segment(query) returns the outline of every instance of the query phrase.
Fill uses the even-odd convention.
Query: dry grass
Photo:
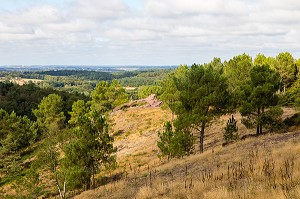
[[[116,135],[114,145],[118,148],[117,155],[119,165],[123,169],[132,170],[140,168],[146,165],[153,165],[160,161],[157,156],[158,150],[156,143],[158,139],[157,132],[162,130],[163,125],[166,121],[171,120],[171,113],[160,108],[143,108],[137,107],[135,108],[130,108],[124,111],[118,111],[112,114],[111,117],[115,124],[113,127],[113,131]]]
[[[300,152],[300,137],[295,137],[283,143],[275,143],[258,146],[261,142],[252,141],[243,141],[215,151],[214,152],[208,151],[201,155],[196,154],[186,158],[177,160],[173,160],[164,164],[148,170],[130,174],[119,181],[99,188],[96,190],[89,192],[88,198],[128,198],[223,198],[300,198],[299,187],[300,189],[300,160],[299,156]],[[262,142],[268,142],[268,136],[260,138]],[[77,198],[87,197],[84,193]],[[257,144],[256,148],[253,148],[253,143]]]
[[[201,154],[196,153],[188,157],[169,161],[157,159],[156,144],[157,136],[155,131],[148,134],[146,130],[140,133],[141,128],[147,128],[143,120],[151,115],[154,120],[152,124],[157,124],[156,129],[161,129],[160,118],[170,119],[171,114],[157,109],[139,110],[133,110],[118,113],[113,116],[116,123],[115,130],[130,130],[130,135],[121,134],[115,143],[121,147],[117,153],[120,165],[119,172],[122,168],[124,173],[122,178],[94,190],[82,193],[75,198],[139,198],[143,199],[150,198],[218,198],[222,199],[247,198],[300,198],[300,132],[300,128],[294,128],[286,133],[268,134],[258,137],[251,137],[233,144],[223,147],[223,129],[229,116],[223,116],[207,129],[205,140],[205,152]],[[239,123],[239,134],[246,135],[253,133]],[[295,113],[294,109],[285,109],[284,118]],[[235,114],[236,119],[240,120],[240,114]],[[129,122],[131,117],[136,119]],[[124,121],[120,125],[119,121]]]

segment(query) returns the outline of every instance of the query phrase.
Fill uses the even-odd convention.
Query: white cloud
[[[53,5],[38,5],[8,12],[0,11],[0,51],[4,53],[9,51],[19,57],[20,63],[24,60],[31,60],[23,57],[34,55],[38,58],[31,59],[33,64],[38,63],[42,60],[51,63],[62,64],[67,63],[72,64],[176,64],[208,61],[215,56],[226,58],[241,52],[255,53],[262,52],[275,53],[288,50],[291,46],[291,52],[300,52],[299,38],[300,30],[300,25],[298,21],[300,17],[300,1],[294,0],[281,1],[277,0],[212,0],[208,1],[190,0],[144,0],[143,7],[139,9],[134,9],[121,0],[101,1],[97,0],[73,1],[68,8],[57,7]],[[0,63],[10,63],[12,55],[1,55],[0,56]],[[77,61],[73,63],[75,55]],[[58,58],[53,60],[53,56]]]
[[[20,11],[10,12],[1,13],[1,19],[5,22],[21,25],[38,25],[48,23],[58,23],[63,20],[64,20],[64,14],[62,11],[55,7],[48,5],[44,5],[46,6],[38,6],[26,9]]]
[[[97,19],[98,20],[102,20],[118,18],[121,16],[124,16],[127,12],[129,8],[127,7],[125,3],[120,0],[114,0],[106,1],[100,0],[102,1],[96,0],[85,0],[83,1],[77,1],[74,5],[72,11],[75,16],[87,18],[93,20]]]

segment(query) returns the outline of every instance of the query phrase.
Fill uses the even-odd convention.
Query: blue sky
[[[296,59],[300,57],[300,0],[288,0],[284,1],[276,0],[207,0],[112,0],[108,1],[98,0],[0,0],[0,65],[12,65],[16,64],[27,65],[49,65],[53,64],[78,65],[173,65],[209,62],[214,57],[219,57],[223,60],[227,60],[236,55],[244,52],[254,57],[259,53],[263,53],[268,56],[276,56],[279,52],[290,51]]]

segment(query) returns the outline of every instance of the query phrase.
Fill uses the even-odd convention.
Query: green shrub
[[[267,129],[271,131],[282,129],[284,126],[283,122],[282,121],[281,117],[283,113],[283,112],[282,108],[281,108],[277,106],[269,108],[269,110],[262,114],[260,118],[258,119],[260,120],[259,122]]]
[[[164,126],[164,130],[163,133],[159,132],[158,135],[160,139],[157,143],[157,145],[159,148],[161,152],[161,156],[167,156],[169,160],[169,158],[179,158],[192,153],[193,149],[194,141],[195,139],[191,133],[180,130],[175,129],[174,131],[170,122],[166,122]]]
[[[288,126],[299,126],[300,124],[300,113],[297,113],[292,116],[285,119],[283,123]]]

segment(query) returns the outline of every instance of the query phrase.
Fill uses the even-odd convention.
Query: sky
[[[259,52],[269,56],[275,56],[281,52],[291,52],[294,58],[300,58],[300,0],[158,0],[0,0],[0,65],[153,65],[174,65],[199,63],[197,64],[207,63],[215,57],[220,57],[223,61],[245,52],[254,58]]]

